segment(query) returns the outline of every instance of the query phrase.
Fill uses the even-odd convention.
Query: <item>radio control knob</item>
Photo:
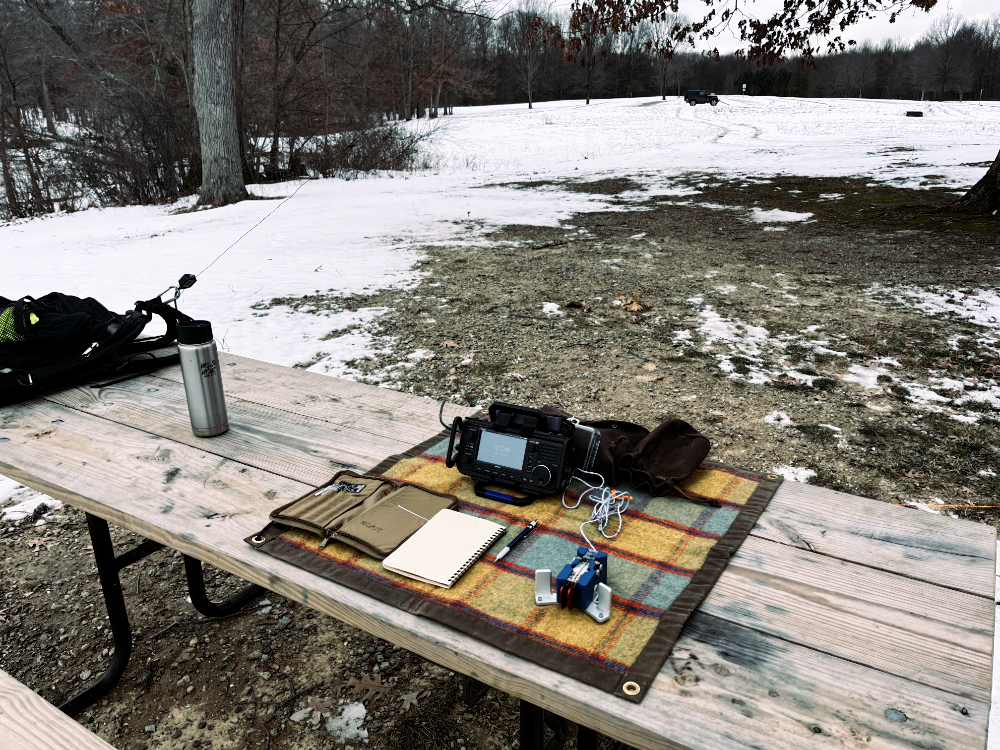
[[[546,486],[551,480],[552,476],[550,468],[544,464],[540,464],[534,468],[532,472],[532,477],[539,482],[540,486]]]

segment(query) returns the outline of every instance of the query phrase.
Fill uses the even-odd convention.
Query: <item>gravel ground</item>
[[[612,209],[578,215],[559,227],[467,225],[464,241],[425,247],[419,281],[409,288],[348,297],[331,292],[258,304],[257,315],[282,306],[306,313],[386,305],[390,311],[369,326],[379,353],[351,363],[355,378],[476,406],[499,400],[529,405],[556,404],[584,418],[617,417],[653,426],[674,415],[688,420],[712,439],[712,458],[757,471],[778,470],[834,489],[997,524],[1000,486],[998,326],[945,312],[933,314],[914,308],[913,294],[936,295],[959,307],[999,284],[998,225],[995,220],[957,221],[928,207],[943,200],[936,192],[869,187],[862,181],[791,178],[745,184],[688,174],[679,180],[699,196],[646,196],[639,182],[617,178],[588,183],[521,183],[523,190],[578,190],[606,196]],[[380,640],[273,595],[229,619],[206,621],[185,602],[181,556],[163,549],[124,571],[121,577],[137,642],[127,674],[110,696],[77,718],[117,748],[399,747],[515,749],[518,727],[516,699],[494,690],[470,709],[461,702],[461,677]],[[64,507],[0,526],[0,667],[58,704],[103,670],[111,644],[82,512]],[[207,574],[208,589],[217,599],[242,585],[223,572]],[[811,214],[806,221],[754,222],[754,209]],[[119,550],[141,541],[127,532],[112,530]]]

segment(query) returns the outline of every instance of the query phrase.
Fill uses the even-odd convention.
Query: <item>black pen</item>
[[[537,525],[538,521],[536,518],[536,520],[527,525],[523,531],[521,532],[496,556],[495,561],[499,561],[506,555],[518,544],[531,533]]]

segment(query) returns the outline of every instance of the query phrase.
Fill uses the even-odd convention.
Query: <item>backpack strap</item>
[[[91,388],[97,389],[116,384],[144,375],[161,368],[180,363],[179,354],[172,354],[165,357],[157,357],[153,354],[150,360],[135,360],[144,352],[140,352],[125,361],[117,368],[116,373],[126,371],[130,373],[107,382],[92,384]]]
[[[135,310],[144,314],[149,322],[154,314],[158,315],[166,322],[167,330],[163,335],[157,338],[137,341],[129,347],[129,351],[142,351],[162,348],[173,344],[177,338],[177,322],[191,322],[192,318],[173,307],[161,301],[160,296],[149,300],[136,302]]]
[[[32,338],[33,336],[26,326],[26,317],[23,311],[25,301],[34,302],[34,298],[26,295],[15,302],[13,308],[13,321],[15,332],[25,339]]]

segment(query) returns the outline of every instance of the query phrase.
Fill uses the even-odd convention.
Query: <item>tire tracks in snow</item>
[[[734,128],[740,127],[750,129],[754,134],[747,140],[754,140],[760,137],[763,133],[763,129],[751,123],[740,122],[730,123],[729,127],[700,118],[693,113],[690,118],[681,118],[682,109],[679,105],[675,111],[675,118],[683,120],[689,119],[693,122],[698,122],[711,127],[718,129],[720,132],[710,139],[710,143],[716,143],[730,134]]]

